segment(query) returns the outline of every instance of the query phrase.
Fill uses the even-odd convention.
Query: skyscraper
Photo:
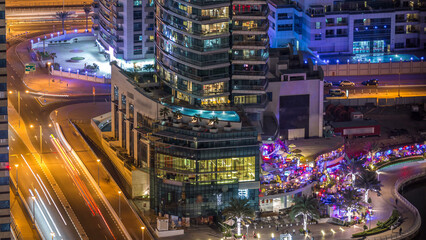
[[[1,97],[0,106],[0,239],[10,239],[12,236],[10,230],[10,207],[9,184],[9,158],[8,135],[7,91],[7,81],[6,58],[6,40],[5,7],[5,0],[0,3],[0,78],[0,99]]]
[[[154,0],[145,1],[113,0],[96,0],[93,4],[94,14],[92,18],[94,23],[93,27],[94,33],[97,37],[98,48],[108,54],[110,61],[116,60],[118,65],[125,69],[140,68],[147,64],[153,64],[154,48]]]
[[[156,50],[157,69],[159,79],[168,86],[172,97],[188,103],[187,104],[201,107],[231,104],[244,106],[246,111],[249,112],[250,119],[256,121],[260,119],[259,109],[262,110],[267,102],[265,90],[267,86],[266,78],[269,42],[267,33],[268,29],[268,7],[266,1],[258,1],[254,2],[221,0],[215,1],[198,0],[185,3],[181,1],[169,0],[159,0],[156,5]],[[254,110],[250,109],[261,106]]]

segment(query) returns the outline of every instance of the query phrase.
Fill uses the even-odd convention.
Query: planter
[[[180,122],[174,122],[173,125],[173,127],[180,127],[178,128],[182,127],[182,123]]]
[[[192,130],[196,131],[200,131],[201,130],[201,126],[197,125],[196,125],[192,127]]]
[[[232,130],[232,127],[230,126],[224,126],[224,131],[227,131],[228,132]]]
[[[212,128],[208,131],[210,131],[210,133],[217,133],[218,131],[218,129],[216,128]]]

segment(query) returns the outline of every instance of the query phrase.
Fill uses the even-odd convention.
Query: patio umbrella
[[[228,220],[224,222],[226,224],[230,226],[233,226],[235,223],[236,222],[232,219],[228,219]]]
[[[292,152],[297,154],[303,152],[299,149],[294,149]]]

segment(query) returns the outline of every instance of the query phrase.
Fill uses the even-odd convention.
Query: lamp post
[[[15,170],[16,174],[15,172],[16,178],[16,189],[17,187],[16,192],[18,195],[19,193],[19,189],[18,174],[18,170],[19,164],[15,164]]]
[[[248,232],[249,224],[247,224],[245,225],[247,229],[246,233],[247,239],[248,237]]]
[[[48,68],[48,72],[50,75],[50,70],[51,62],[47,62]],[[50,87],[50,78],[48,78],[49,84]]]
[[[97,178],[98,186],[100,186],[99,183],[99,167],[100,159],[97,159],[97,166],[98,174]]]
[[[52,240],[54,239],[55,235],[54,231],[53,233],[52,231],[51,234]]]
[[[121,220],[121,191],[118,191],[119,197],[119,217]]]
[[[21,113],[19,112],[21,112],[20,95],[20,91],[16,90],[17,94],[17,105],[19,118],[18,119],[18,126],[20,129],[20,117]],[[13,92],[11,91],[9,91],[9,94],[13,94]],[[28,93],[28,90],[25,92]]]
[[[42,163],[43,163],[42,154],[42,135],[43,137],[42,132],[42,126],[40,123],[39,127],[40,143],[40,158]],[[30,128],[34,128],[34,125],[32,124],[31,123]],[[48,127],[50,127],[53,125],[49,124],[48,123]]]
[[[145,228],[143,225],[141,228],[142,236],[142,240],[144,240],[144,232]]]
[[[33,212],[32,216],[33,218],[33,228],[35,228],[35,205],[36,197],[34,196],[32,196],[33,204],[33,210],[32,208]]]

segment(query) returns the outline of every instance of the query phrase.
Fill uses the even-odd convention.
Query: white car
[[[344,81],[340,81],[339,86],[355,86],[355,83],[347,80],[342,80]]]

